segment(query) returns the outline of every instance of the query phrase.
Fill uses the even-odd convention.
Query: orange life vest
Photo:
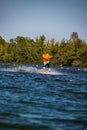
[[[46,62],[50,60],[51,56],[47,53],[42,55],[43,59],[43,62]]]

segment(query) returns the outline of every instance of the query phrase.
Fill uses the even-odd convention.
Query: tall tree
[[[73,32],[70,37],[70,41],[75,42],[77,39],[78,41],[78,33],[77,32]]]

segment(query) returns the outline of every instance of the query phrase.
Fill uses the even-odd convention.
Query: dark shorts
[[[50,62],[48,61],[49,62],[44,62],[44,66],[42,67],[46,67],[50,68]]]

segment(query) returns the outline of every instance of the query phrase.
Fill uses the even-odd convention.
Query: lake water
[[[20,65],[16,67],[10,66],[9,66],[5,63],[0,63],[0,130],[87,130],[87,68],[83,68],[61,67],[54,67],[52,66],[53,75],[43,74],[39,74],[42,70],[42,66],[32,65],[34,66],[26,65]]]

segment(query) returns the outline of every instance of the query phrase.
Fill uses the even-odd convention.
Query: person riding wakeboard
[[[48,68],[48,71],[52,70],[50,68],[50,58],[52,58],[52,56],[45,51],[44,52],[42,56],[43,60],[43,68],[44,72],[46,72],[46,68]]]

